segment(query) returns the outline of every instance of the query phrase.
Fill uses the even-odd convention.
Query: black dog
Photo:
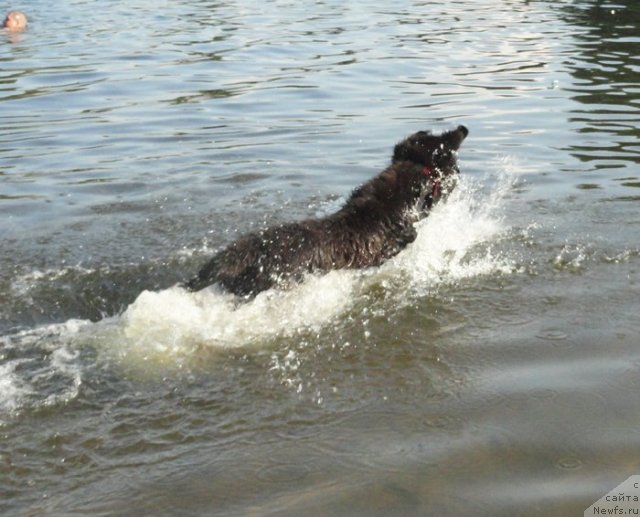
[[[300,222],[285,224],[243,236],[215,255],[185,287],[195,292],[215,282],[236,295],[254,295],[275,285],[299,280],[307,273],[346,268],[362,268],[379,265],[397,254],[416,238],[417,234],[414,223],[425,217],[433,205],[454,186],[458,169],[456,152],[468,133],[467,128],[461,125],[457,129],[446,132],[439,136],[423,131],[417,132],[395,146],[392,161],[389,167],[353,192],[343,207],[335,213],[320,219],[308,219]]]

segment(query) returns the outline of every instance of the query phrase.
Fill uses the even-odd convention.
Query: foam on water
[[[77,397],[82,381],[83,368],[79,360],[79,355],[72,345],[74,337],[84,328],[91,326],[89,322],[77,320],[70,320],[64,323],[46,326],[31,330],[23,331],[11,336],[0,337],[0,357],[6,361],[0,365],[0,425],[7,416],[26,408],[40,408],[65,403]]]
[[[303,328],[313,328],[325,323],[348,306],[352,297],[356,276],[345,271],[335,271],[323,276],[311,276],[299,286],[289,290],[272,290],[261,293],[254,299],[246,303],[239,303],[235,297],[214,288],[195,293],[191,293],[177,287],[158,292],[144,291],[121,317],[124,335],[128,341],[128,346],[148,348],[159,352],[179,352],[190,343],[204,344],[221,347],[238,347],[277,335],[286,335]]]

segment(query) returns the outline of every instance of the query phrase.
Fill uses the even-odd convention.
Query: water
[[[50,6],[36,1],[28,7],[29,29],[24,35],[0,34],[0,505],[3,515],[120,514],[143,515],[298,515],[577,515],[628,476],[640,473],[639,229],[640,9],[635,0],[551,2],[486,1],[372,3],[90,2],[80,0]],[[471,131],[460,153],[462,174],[459,188],[420,225],[417,242],[382,267],[360,272],[332,272],[284,292],[270,291],[245,304],[214,290],[189,295],[175,286],[236,235],[268,224],[332,212],[353,188],[387,165],[394,142],[419,129],[445,129],[461,123]]]

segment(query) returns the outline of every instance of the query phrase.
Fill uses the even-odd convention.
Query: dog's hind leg
[[[184,284],[185,288],[191,291],[198,291],[216,282],[219,268],[218,257],[214,256],[204,267],[203,266],[196,276]]]

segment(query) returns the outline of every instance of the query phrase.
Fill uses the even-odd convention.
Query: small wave
[[[0,422],[2,422],[2,415],[8,413],[13,413],[21,406],[22,400],[31,392],[16,372],[16,368],[20,365],[20,361],[13,361],[0,365]]]
[[[75,277],[79,275],[89,275],[95,273],[95,269],[86,268],[79,265],[60,268],[61,269],[33,270],[24,274],[16,276],[11,283],[11,292],[17,297],[23,297],[28,296],[31,291],[44,283],[50,283],[71,276]]]
[[[593,251],[589,249],[587,245],[579,244],[574,245],[566,243],[556,256],[553,259],[553,267],[559,271],[567,271],[576,273],[584,270],[586,261],[593,255]]]
[[[628,263],[635,259],[640,258],[640,248],[636,248],[634,249],[627,249],[618,252],[606,254],[604,255],[603,260],[606,263],[620,264],[621,263]]]
[[[589,243],[572,243],[566,242],[562,248],[555,255],[551,260],[552,265],[555,270],[563,272],[578,273],[584,272],[590,265],[597,264],[623,264],[628,263],[640,256],[640,250],[636,249],[610,250],[604,251]]]
[[[73,338],[79,333],[80,329],[89,326],[89,322],[77,320],[70,320],[62,324],[50,325],[22,332],[9,336],[0,337],[0,351],[4,362],[0,367],[0,424],[6,416],[18,413],[24,409],[36,409],[66,403],[76,398],[82,383],[82,367],[79,360],[79,352],[72,347]]]

